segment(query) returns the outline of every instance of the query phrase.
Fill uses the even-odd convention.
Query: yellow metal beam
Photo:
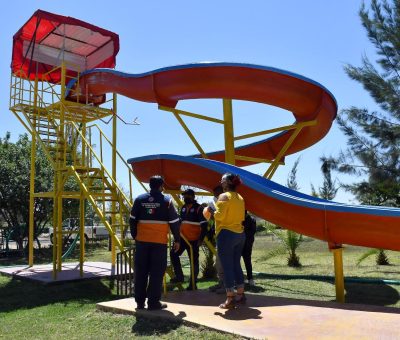
[[[297,136],[300,132],[303,126],[299,126],[296,130],[294,130],[292,134],[281,149],[273,162],[267,170],[265,174],[263,175],[270,180],[278,167],[281,159],[284,155],[285,153],[292,144]]]
[[[197,140],[192,133],[183,120],[178,113],[174,112],[173,113],[174,115],[185,131],[196,147],[202,156],[204,158],[208,158],[205,152],[200,145]]]
[[[172,113],[182,115],[188,116],[190,117],[208,121],[221,124],[225,124],[223,120],[207,116],[189,112],[187,111],[181,110],[174,108],[162,106],[157,107],[161,110],[172,112]]]
[[[55,193],[53,192],[36,192],[38,193],[34,193],[34,197],[43,198],[53,198],[55,197]]]
[[[30,190],[29,213],[29,225],[28,248],[29,248],[28,253],[28,265],[33,267],[34,259],[33,239],[34,237],[34,206],[35,198],[34,194],[35,188],[35,171],[36,149],[36,133],[32,133],[31,146],[31,153],[30,176]],[[36,75],[35,79],[34,92],[34,99],[33,106],[35,112],[37,108],[38,79]],[[36,122],[37,121],[33,120],[32,125],[33,125],[32,130],[35,131],[36,129]]]
[[[202,191],[198,191],[194,193],[196,194],[194,195],[199,196],[213,196],[213,194],[208,192]],[[165,190],[165,193],[173,195],[172,194],[178,195],[182,194],[182,190]]]
[[[80,245],[80,256],[79,260],[80,270],[80,277],[83,277],[83,271],[85,252],[85,201],[84,196],[82,191],[81,196],[81,198],[79,202],[80,216],[79,237],[81,238],[79,239]]]
[[[30,134],[32,135],[32,131],[30,127],[23,121],[17,112],[14,108],[10,108],[10,109],[14,114],[16,117],[24,127],[29,133]]]
[[[225,162],[229,164],[235,164],[235,158],[234,139],[233,120],[232,103],[232,99],[223,99],[223,106],[224,124],[224,128],[225,150]]]
[[[114,113],[112,121],[113,125],[112,126],[112,170],[113,183],[112,184],[114,193],[116,190],[116,182],[117,174],[116,163],[117,155],[116,151],[117,135],[117,95],[113,92],[113,111]],[[112,228],[115,235],[115,225],[117,222],[115,211],[116,211],[116,202],[112,201],[112,210],[113,212],[111,217],[112,219]],[[111,262],[114,267],[116,263],[116,251],[114,237],[111,240],[111,246],[112,256]],[[115,198],[117,197],[112,197]]]
[[[345,301],[344,284],[343,263],[343,249],[344,248],[341,247],[337,248],[331,249],[332,254],[333,252],[334,262],[335,280],[336,300],[339,302],[344,303]]]
[[[272,160],[265,159],[250,157],[238,155],[235,155],[235,159],[237,160],[241,160],[246,161],[257,163],[271,163],[274,161]],[[280,161],[282,162],[279,162],[279,165],[284,165],[284,162]]]
[[[235,137],[234,140],[240,140],[259,136],[267,134],[269,134],[277,132],[290,130],[298,128],[299,126],[303,127],[308,126],[312,126],[316,124],[316,123],[315,119],[314,121],[301,122],[276,128],[260,131],[258,132],[241,135]]]

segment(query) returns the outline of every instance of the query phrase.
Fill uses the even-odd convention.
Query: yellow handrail
[[[133,175],[145,191],[148,192],[148,190],[139,179],[128,164],[121,155],[117,149],[116,153],[127,169],[128,169],[129,173]],[[92,127],[93,127],[97,128],[101,136],[104,137],[111,147],[112,145],[112,143],[102,130],[97,124],[92,124],[87,127],[90,131]]]
[[[96,159],[105,173],[106,173],[118,190],[121,195],[121,196],[126,202],[128,206],[132,206],[130,201],[119,187],[117,183],[108,171],[104,164],[101,161],[91,145],[89,143],[86,138],[78,128],[75,123],[75,122],[71,121],[66,124],[72,125],[75,130],[81,137],[82,143],[85,143],[85,147],[88,147],[91,151],[93,155]]]

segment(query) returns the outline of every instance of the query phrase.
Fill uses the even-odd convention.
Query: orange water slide
[[[304,127],[287,151],[286,155],[300,151],[316,143],[327,134],[337,113],[337,104],[332,94],[320,84],[312,80],[293,73],[269,67],[255,65],[228,63],[199,63],[164,68],[141,74],[128,74],[109,69],[96,69],[84,72],[80,80],[80,94],[90,93],[89,102],[102,102],[105,93],[114,92],[141,101],[155,103],[174,108],[180,100],[190,99],[223,98],[251,101],[276,106],[292,112],[296,122],[315,121],[315,125]],[[260,141],[236,149],[236,155],[273,160],[295,130],[290,130]],[[207,154],[210,159],[224,161],[224,150]],[[253,164],[247,161],[240,160],[235,164],[242,166]],[[68,87],[74,87],[75,83],[71,82]]]
[[[207,63],[169,67],[138,75],[131,75],[107,69],[97,69],[86,72],[82,77],[80,83],[82,94],[87,87],[91,102],[102,102],[105,93],[115,92],[137,100],[157,103],[164,106],[175,107],[178,101],[186,99],[215,98],[225,98],[252,101],[276,106],[292,112],[296,122],[315,121],[315,125],[304,127],[285,154],[286,155],[300,151],[312,145],[324,137],[329,130],[336,115],[337,105],[333,96],[326,88],[314,81],[292,73],[272,68],[252,65],[224,63]],[[400,250],[400,209],[393,208],[350,205],[327,201],[294,191],[240,168],[224,163],[224,151],[209,153],[209,160],[189,156],[165,155],[151,155],[128,160],[136,174],[141,181],[147,182],[150,176],[156,174],[164,175],[168,188],[177,189],[182,185],[189,185],[210,191],[218,184],[222,174],[226,172],[234,172],[241,176],[243,183],[239,189],[245,200],[247,209],[259,216],[288,229],[326,241],[333,246],[343,244],[348,244],[385,249]],[[285,131],[269,138],[236,149],[236,155],[273,160],[294,131]],[[238,166],[249,165],[249,161],[237,161]],[[71,82],[70,89],[76,85]]]

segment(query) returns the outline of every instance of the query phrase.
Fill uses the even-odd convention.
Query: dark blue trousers
[[[181,238],[180,247],[177,253],[172,249],[170,253],[171,262],[173,266],[175,275],[178,280],[184,282],[184,276],[180,260],[180,257],[186,249],[190,260],[191,256],[190,255],[190,250],[188,244]],[[198,241],[197,240],[193,241],[189,241],[192,247],[193,251],[193,255],[194,275],[195,276],[194,281],[196,284],[199,271],[199,250]],[[190,287],[192,284],[192,279],[190,276]]]
[[[155,243],[136,241],[135,266],[135,300],[138,305],[143,305],[147,297],[148,300],[147,305],[151,307],[157,306],[160,302],[162,289],[163,278],[167,265],[167,245]]]

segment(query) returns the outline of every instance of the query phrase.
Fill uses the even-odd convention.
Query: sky
[[[341,0],[331,1],[309,0],[266,0],[250,1],[224,0],[180,1],[176,0],[140,1],[45,1],[21,0],[15,3],[10,1],[2,2],[0,44],[2,52],[0,56],[0,90],[3,95],[0,105],[0,138],[10,131],[14,142],[25,130],[8,108],[12,36],[28,19],[38,9],[76,18],[104,28],[120,35],[120,51],[117,57],[117,70],[130,73],[141,73],[163,67],[195,62],[210,61],[248,63],[273,67],[293,72],[312,79],[322,84],[335,96],[340,110],[352,106],[376,108],[375,104],[360,84],[349,79],[342,67],[347,64],[360,65],[364,54],[374,61],[375,52],[365,33],[358,15],[362,0]],[[132,122],[136,116],[140,125],[134,126],[118,123],[118,149],[125,159],[152,154],[166,153],[184,155],[196,153],[196,149],[171,113],[158,110],[156,104],[144,103],[118,96],[118,114],[126,121]],[[312,147],[286,158],[286,165],[278,168],[272,180],[284,185],[296,158],[301,157],[297,173],[297,179],[301,192],[310,193],[312,184],[318,188],[322,183],[319,157],[337,155],[346,145],[346,140],[335,123],[326,137]],[[292,123],[294,119],[291,113],[274,107],[253,103],[234,101],[235,134],[244,134]],[[189,118],[185,120],[206,151],[222,150],[224,144],[222,127]],[[180,102],[177,108],[222,118],[222,100],[190,100]],[[335,201],[344,202],[355,202],[350,194],[340,189]],[[124,186],[128,186],[123,167],[118,165],[118,181]],[[263,175],[267,165],[263,164],[248,168],[253,172]],[[357,179],[334,174],[338,182],[347,183]],[[102,124],[104,130],[110,132],[110,126]],[[135,195],[141,192],[135,183]]]

